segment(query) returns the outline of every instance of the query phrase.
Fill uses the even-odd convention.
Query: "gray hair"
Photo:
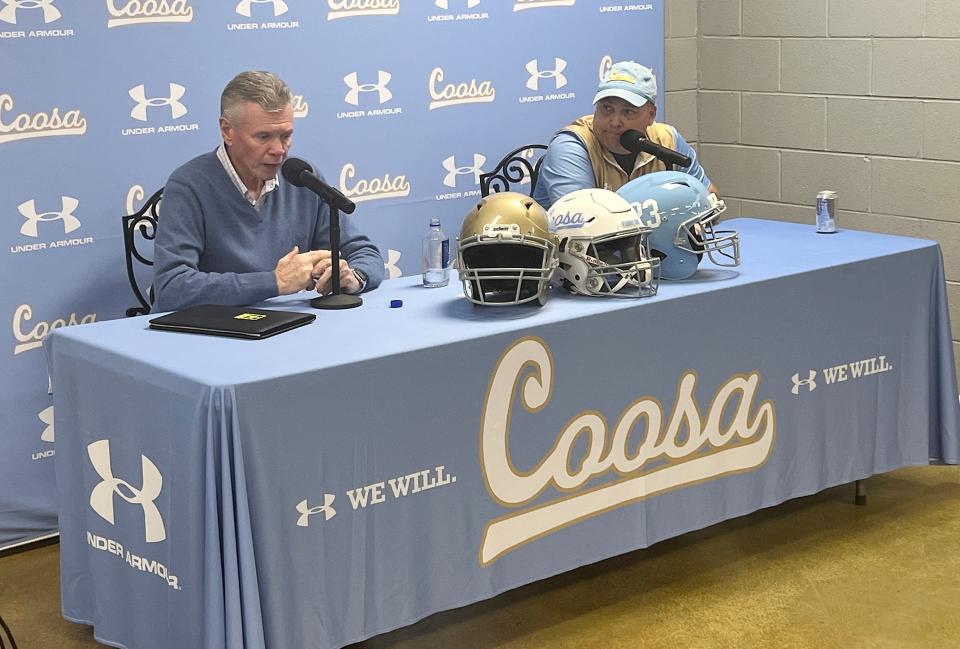
[[[227,85],[222,92],[220,105],[221,115],[231,122],[236,123],[240,118],[239,110],[243,103],[250,102],[255,103],[267,112],[278,112],[291,105],[292,94],[287,84],[272,73],[264,71],[246,71],[235,76]]]

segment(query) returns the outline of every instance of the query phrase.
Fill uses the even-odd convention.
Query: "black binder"
[[[255,339],[263,339],[307,324],[315,320],[316,314],[218,305],[198,305],[149,320],[149,328],[161,330]]]

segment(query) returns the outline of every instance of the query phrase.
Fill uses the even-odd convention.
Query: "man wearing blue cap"
[[[631,129],[643,132],[650,141],[689,157],[692,164],[680,170],[696,177],[714,193],[718,193],[698,161],[696,153],[673,126],[655,122],[657,86],[652,70],[632,61],[614,63],[604,75],[594,100],[595,114],[579,118],[556,134],[550,144],[543,160],[534,197],[546,210],[559,198],[575,190],[597,187],[615,191],[632,179],[653,172],[666,170],[666,164],[647,153],[631,153],[620,144],[621,134]]]

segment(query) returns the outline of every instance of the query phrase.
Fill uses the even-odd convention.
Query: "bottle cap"
[[[400,299],[394,299],[390,301],[389,308],[399,308],[403,306],[403,301]]]

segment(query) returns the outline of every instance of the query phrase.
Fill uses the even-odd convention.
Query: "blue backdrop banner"
[[[120,215],[137,210],[179,164],[218,145],[219,93],[238,71],[263,68],[279,74],[295,92],[296,129],[292,154],[313,160],[327,180],[359,204],[354,217],[384,252],[390,277],[419,273],[419,240],[434,216],[452,237],[479,190],[479,173],[492,169],[506,152],[523,144],[543,142],[572,119],[589,112],[599,76],[612,60],[635,59],[657,70],[663,88],[663,2],[628,3],[605,0],[104,0],[0,0],[0,211],[7,251],[2,258],[0,309],[11,324],[0,387],[0,549],[57,531],[52,457],[55,452],[52,403],[41,341],[55,327],[120,317],[135,302],[126,280]]]

